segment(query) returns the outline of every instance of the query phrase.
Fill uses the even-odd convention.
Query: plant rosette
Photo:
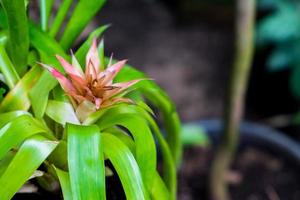
[[[40,187],[52,192],[58,189],[55,185],[59,185],[62,190],[64,199],[106,199],[113,188],[108,187],[106,176],[113,176],[118,178],[126,199],[175,199],[177,186],[176,177],[176,167],[181,160],[180,122],[174,104],[160,87],[141,72],[126,64],[126,60],[117,62],[104,56],[104,44],[97,45],[95,39],[101,36],[108,26],[101,26],[95,29],[70,57],[65,52],[71,47],[87,25],[104,4],[104,0],[79,1],[73,4],[74,9],[70,11],[71,1],[62,1],[55,17],[52,12],[53,1],[40,1],[40,25],[26,15],[30,7],[23,1],[0,0],[0,80],[7,86],[5,95],[0,95],[0,123],[0,186],[1,200],[12,199],[27,181],[34,178]],[[146,100],[161,113],[166,136],[162,134],[155,120],[153,112],[144,101]],[[157,171],[157,148],[160,148],[162,171]],[[59,40],[55,39],[62,28],[64,30]],[[44,63],[45,70],[37,63]],[[50,16],[53,15],[53,22],[49,23]]]

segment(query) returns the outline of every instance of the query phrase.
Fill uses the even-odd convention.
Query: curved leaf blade
[[[16,155],[13,159],[10,164],[6,170],[0,178],[0,195],[2,200],[10,200],[13,196],[30,177],[34,172],[55,148],[58,142],[53,141],[49,141],[49,140],[41,136],[36,135],[26,140],[21,147]]]
[[[118,138],[110,134],[103,133],[101,135],[104,152],[105,154],[112,163],[119,176],[125,192],[126,198],[132,200],[148,200],[149,196],[147,192],[144,187],[141,175],[140,170],[135,160],[128,147],[121,142]]]
[[[10,122],[0,129],[0,160],[11,148],[16,147],[17,147],[27,138],[38,133],[42,133],[46,130],[33,118],[29,116],[25,115],[23,115]]]
[[[59,179],[60,184],[62,189],[64,200],[73,200],[72,192],[70,182],[69,173],[64,171],[57,168],[55,168],[56,173]]]
[[[119,125],[127,128],[132,135],[134,139],[136,148],[136,155],[137,161],[141,170],[142,175],[147,187],[151,189],[153,181],[153,177],[156,171],[156,149],[153,137],[151,131],[147,125],[144,119],[134,114],[122,114],[115,112],[108,112],[99,120],[97,124],[98,124],[101,130],[114,126]]]
[[[62,46],[65,50],[69,48],[70,48],[73,43],[83,30],[86,26],[92,19],[105,3],[105,0],[90,0],[88,1],[80,0],[76,6],[68,23],[67,24],[60,42]]]
[[[46,114],[52,119],[58,123],[64,126],[66,123],[79,124],[81,124],[80,123],[77,117],[71,104],[69,103],[51,100],[49,100],[48,103],[46,111]]]
[[[8,45],[9,54],[19,74],[22,75],[26,72],[27,64],[27,57],[29,49],[29,43],[28,26],[26,10],[25,5],[25,1],[15,0],[1,0],[1,3],[5,11],[6,17],[7,17],[9,38]]]
[[[74,200],[99,199],[106,199],[105,194],[105,175],[104,158],[101,143],[100,132],[98,126],[82,126],[70,124],[66,125],[68,152],[68,160],[70,179],[71,188]]]

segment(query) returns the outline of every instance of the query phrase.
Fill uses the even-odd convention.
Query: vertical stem
[[[225,177],[229,169],[238,145],[239,133],[239,125],[243,115],[245,95],[253,53],[253,40],[254,32],[255,10],[255,0],[237,0],[236,32],[235,51],[234,63],[231,74],[230,81],[225,104],[224,127],[224,132],[217,150],[215,158],[212,164],[212,170],[210,176],[210,190],[213,200],[226,200],[230,199],[226,182]]]

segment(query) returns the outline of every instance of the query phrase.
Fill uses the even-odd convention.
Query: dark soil
[[[230,191],[232,195],[232,200],[300,200],[300,182],[299,167],[289,160],[271,154],[267,152],[251,148],[247,148],[239,152],[233,166],[232,171],[227,174],[227,178],[230,185]],[[205,200],[209,200],[208,195],[208,175],[213,154],[210,149],[194,148],[188,148],[184,154],[184,161],[179,174],[179,180],[178,184],[179,190],[178,200],[194,200],[198,199]]]

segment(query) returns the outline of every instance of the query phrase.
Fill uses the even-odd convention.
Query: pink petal
[[[103,108],[111,106],[118,103],[134,103],[131,99],[127,98],[114,98],[114,99],[106,101],[101,105],[102,107]]]
[[[104,72],[100,73],[100,77],[101,77],[105,76],[102,82],[103,85],[112,84],[112,82],[115,77],[120,71],[124,66],[126,64],[127,60],[122,60],[107,68]]]
[[[72,83],[77,90],[81,93],[85,92],[84,91],[84,89],[87,85],[87,81],[84,79],[78,76],[70,74],[70,76]]]
[[[96,109],[99,109],[102,102],[102,99],[98,98],[95,98],[95,101]]]
[[[144,79],[137,79],[139,80],[134,80],[127,82],[117,83],[110,85],[117,88],[112,90],[111,90],[104,93],[104,97],[102,98],[107,99],[118,94],[132,86],[142,80],[146,80]]]
[[[56,55],[56,57],[63,67],[65,69],[66,73],[70,75],[71,74],[81,77],[84,77],[82,72],[78,70],[78,69],[74,67],[70,64],[62,57],[58,55]]]
[[[71,51],[72,65],[74,68],[78,69],[78,72],[79,70],[82,75],[83,75],[83,72],[81,67],[79,63],[72,50]]]
[[[40,63],[41,65],[42,66],[48,70],[58,81],[65,92],[66,91],[68,93],[74,92],[75,90],[75,89],[72,84],[70,80],[67,79],[64,75],[54,68],[48,65],[46,65],[42,63]]]
[[[97,42],[95,38],[94,37],[92,44],[92,45],[89,50],[86,57],[86,65],[87,67],[89,63],[92,62],[94,68],[94,72],[95,70],[98,75],[100,64],[100,63],[97,47]]]
[[[93,80],[97,78],[97,74],[96,70],[92,61],[90,61],[86,67],[85,76],[87,77],[91,77],[92,79]],[[91,81],[90,79],[89,81]]]

